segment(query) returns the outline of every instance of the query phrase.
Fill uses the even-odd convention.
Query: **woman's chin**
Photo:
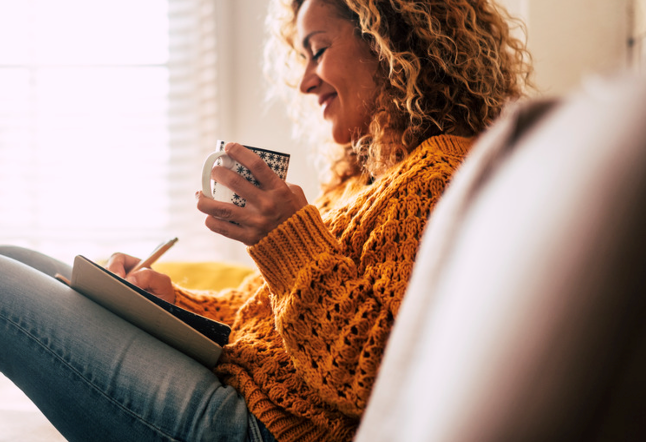
[[[352,131],[346,127],[339,127],[332,122],[332,127],[331,131],[334,142],[338,144],[349,144],[352,140]]]

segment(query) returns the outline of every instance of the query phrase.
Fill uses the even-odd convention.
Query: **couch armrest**
[[[566,98],[521,136],[510,136],[508,148],[496,149],[496,138],[476,145],[434,211],[426,231],[407,292],[400,309],[366,413],[357,434],[356,442],[415,441],[453,442],[542,441],[646,441],[646,320],[646,123],[646,77],[588,81],[584,89]],[[514,126],[518,113],[498,123],[492,134],[512,134],[499,124]],[[482,159],[492,160],[480,168]]]

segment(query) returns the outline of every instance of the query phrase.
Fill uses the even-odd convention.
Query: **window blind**
[[[178,258],[199,259],[206,256],[202,218],[195,208],[194,193],[199,187],[200,163],[209,150],[217,129],[217,108],[215,26],[215,0],[20,0],[0,0],[0,243],[28,246],[69,262],[77,253],[101,260],[117,250],[142,256],[163,240],[176,235],[182,239]]]

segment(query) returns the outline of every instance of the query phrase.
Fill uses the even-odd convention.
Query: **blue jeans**
[[[0,247],[0,370],[27,394],[59,431],[70,441],[273,441],[271,434],[248,410],[244,400],[233,388],[225,385],[208,369],[84,297],[52,277],[57,272],[69,277],[71,270],[69,266],[36,252],[14,247]]]

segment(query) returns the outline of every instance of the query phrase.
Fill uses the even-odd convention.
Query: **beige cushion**
[[[356,439],[360,442],[391,441],[497,441],[646,440],[646,278],[646,81],[642,78],[589,79],[581,90],[555,104],[539,102],[520,106],[501,119],[477,144],[433,214],[371,398]]]

